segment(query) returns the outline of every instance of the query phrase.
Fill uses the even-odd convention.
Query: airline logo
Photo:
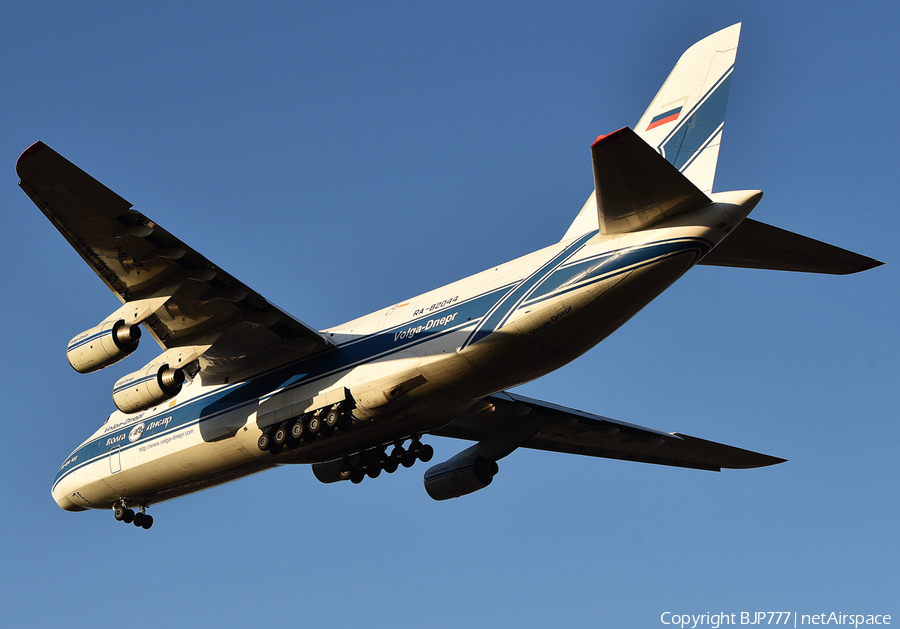
[[[684,106],[678,106],[668,110],[652,118],[646,130],[648,131],[664,124],[677,120]]]
[[[145,429],[144,421],[132,428],[128,435],[128,441],[133,442],[140,438],[143,434]]]

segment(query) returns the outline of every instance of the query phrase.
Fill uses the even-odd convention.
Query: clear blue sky
[[[898,471],[898,213],[896,197],[900,9],[893,3],[681,2],[401,3],[94,3],[31,2],[8,6],[0,23],[0,129],[3,295],[4,503],[0,525],[2,626],[313,626],[656,627],[662,613],[778,611],[900,614]],[[526,451],[507,457],[492,487],[461,499],[436,504],[422,490],[423,465],[358,485],[320,485],[306,467],[284,468],[155,507],[151,532],[115,523],[110,512],[65,513],[50,499],[50,483],[60,463],[111,411],[110,389],[121,368],[81,377],[65,363],[65,343],[102,319],[119,304],[16,185],[15,159],[35,139],[46,142],[214,261],[295,315],[319,328],[342,322],[536,249],[559,238],[592,190],[590,144],[598,134],[635,124],[684,48],[737,20],[743,27],[715,189],[759,188],[766,192],[753,217],[881,259],[888,265],[857,276],[837,277],[698,267],[607,341],[573,364],[519,389],[520,393],[636,423],[720,441],[790,459],[771,469],[712,473]],[[440,461],[468,444],[432,439]]]

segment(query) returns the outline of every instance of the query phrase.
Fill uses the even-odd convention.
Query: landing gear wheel
[[[302,421],[296,421],[291,427],[291,437],[295,440],[300,440],[304,433],[304,426]]]
[[[339,410],[335,409],[331,409],[324,417],[324,425],[332,429],[337,427],[340,423],[341,418],[341,414]]]
[[[147,530],[150,529],[153,523],[153,517],[148,514],[144,514],[143,521],[141,525],[143,529]]]
[[[384,465],[384,471],[390,474],[394,473],[398,468],[399,462],[393,459],[394,458],[389,458]]]
[[[258,448],[262,451],[266,451],[270,448],[271,442],[271,438],[267,433],[263,432],[261,436],[259,437],[258,442]]]
[[[415,454],[411,452],[407,451],[401,458],[400,462],[404,467],[409,468],[415,464],[416,458]]]
[[[144,519],[146,515],[140,512],[139,512],[134,515],[134,517],[133,522],[136,527],[141,527],[143,524]]]
[[[114,510],[114,516],[115,520],[119,521],[123,521],[127,510],[124,505],[117,505]]]
[[[381,468],[373,464],[368,467],[366,473],[369,477],[373,479],[377,478],[381,472]]]
[[[276,446],[281,446],[286,442],[288,435],[287,429],[283,426],[279,426],[273,433],[272,440]]]
[[[341,414],[339,419],[337,427],[342,431],[348,431],[352,426],[352,415],[348,412]]]
[[[130,509],[126,509],[124,514],[123,521],[126,523],[131,523],[134,519],[136,516],[134,511]]]
[[[390,455],[389,459],[399,464],[402,460],[406,452],[402,446],[403,445],[395,445]]]
[[[424,444],[421,449],[418,455],[419,460],[423,462],[429,462],[433,458],[434,452],[433,447],[428,444]]]
[[[357,468],[353,470],[350,474],[350,481],[354,484],[358,484],[362,482],[366,474],[361,470]]]
[[[319,435],[324,438],[327,438],[334,434],[335,428],[325,424],[320,428]]]
[[[309,432],[313,434],[317,434],[320,430],[322,426],[322,421],[320,416],[314,415],[308,420],[308,425],[307,425]]]

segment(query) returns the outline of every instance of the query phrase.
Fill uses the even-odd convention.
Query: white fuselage
[[[144,412],[127,415],[117,411],[63,462],[52,488],[52,496],[63,509],[108,508],[123,499],[130,505],[145,505],[180,496],[285,463],[309,463],[326,461],[443,427],[477,398],[526,382],[566,364],[605,338],[686,272],[727,235],[747,214],[739,205],[715,203],[649,229],[612,236],[589,232],[323,332],[338,348],[296,363],[271,365],[227,384],[205,382],[202,372],[174,398]],[[260,430],[300,403],[337,390],[348,390],[355,403],[353,428],[275,456],[256,447]]]

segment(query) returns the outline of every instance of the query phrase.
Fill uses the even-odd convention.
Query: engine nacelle
[[[436,500],[443,500],[463,496],[488,486],[499,471],[499,467],[496,462],[480,454],[468,454],[468,450],[442,463],[428,469],[424,477],[425,488],[430,497]]]
[[[129,325],[122,319],[106,321],[76,336],[68,343],[66,353],[69,364],[79,373],[89,373],[103,368],[121,360],[130,354],[137,348],[142,331],[138,325]]]
[[[133,413],[147,409],[173,397],[180,392],[186,377],[185,371],[180,368],[171,368],[167,362],[163,364],[151,364],[118,380],[113,389],[113,399],[117,408],[124,413]]]
[[[340,459],[331,461],[312,464],[312,470],[316,478],[323,483],[331,483],[349,479],[350,475],[350,471],[344,469],[345,460]]]

